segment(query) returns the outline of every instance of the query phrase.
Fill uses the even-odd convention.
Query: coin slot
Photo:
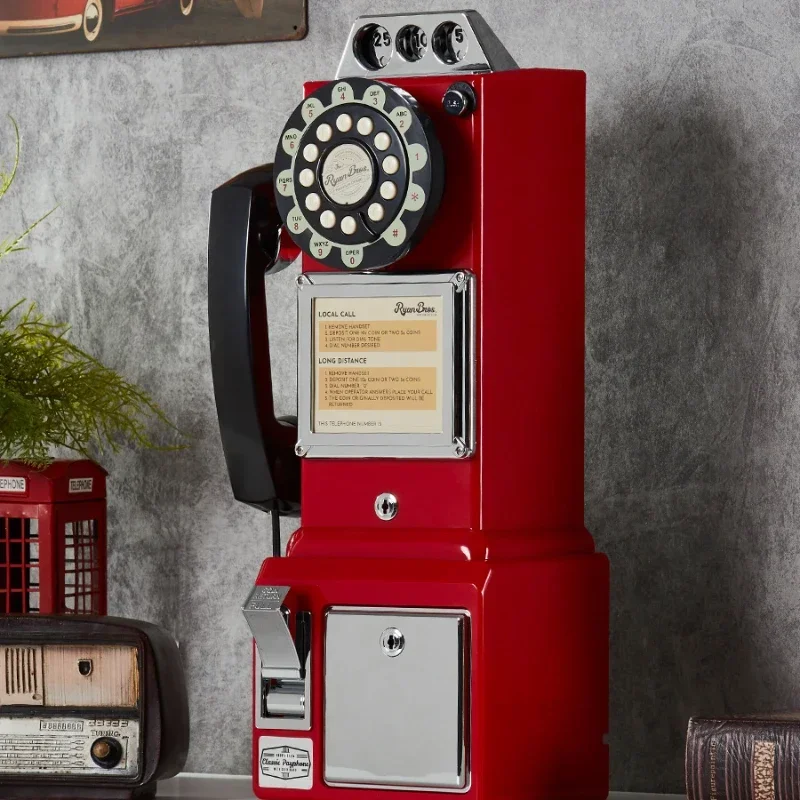
[[[433,52],[439,60],[448,65],[453,65],[463,60],[466,56],[468,49],[468,41],[464,29],[458,24],[452,21],[447,21],[438,25],[433,34],[432,45]]]
[[[353,52],[358,62],[367,70],[376,71],[386,67],[393,54],[392,38],[388,31],[382,26],[375,24],[368,24],[360,29],[355,35],[353,43]]]
[[[413,63],[422,59],[427,52],[428,44],[427,34],[418,25],[406,25],[398,32],[396,42],[397,51],[404,60]]]

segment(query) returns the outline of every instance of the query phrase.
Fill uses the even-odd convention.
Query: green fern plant
[[[178,431],[147,393],[104,365],[69,340],[70,325],[46,320],[37,310],[36,304],[23,300],[6,309],[0,308],[0,461],[17,460],[40,468],[52,461],[53,447],[66,448],[88,458],[108,450],[116,451],[126,442],[143,447],[170,450],[182,447],[182,443],[159,445],[152,440],[148,431],[154,421],[171,432],[173,440],[179,436]],[[25,241],[37,226],[52,213],[53,209],[27,227],[26,231],[0,241],[0,261],[26,248]],[[20,133],[12,117],[16,144],[13,164],[7,172],[0,166],[0,201],[8,193],[14,181],[20,161]]]

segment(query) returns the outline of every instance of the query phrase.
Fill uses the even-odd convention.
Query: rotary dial
[[[437,208],[443,187],[443,160],[432,125],[411,96],[395,87],[361,77],[327,84],[311,94],[292,114],[283,132],[275,159],[277,206],[289,232],[300,248],[318,262],[334,268],[368,270],[386,266],[405,256],[422,235]]]

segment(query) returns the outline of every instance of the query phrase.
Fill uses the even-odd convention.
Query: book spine
[[[686,789],[688,800],[800,800],[800,722],[738,720],[691,719],[687,735],[685,767]]]

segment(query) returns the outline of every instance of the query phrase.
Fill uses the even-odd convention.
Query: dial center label
[[[314,410],[313,431],[319,433],[439,433],[443,431],[442,379],[443,363],[442,324],[443,304],[441,296],[410,297],[317,298],[314,302]]]
[[[343,206],[351,206],[360,203],[371,190],[374,178],[373,164],[369,155],[364,148],[356,144],[345,143],[333,148],[324,161],[322,167],[321,180],[324,191],[333,202]]]

